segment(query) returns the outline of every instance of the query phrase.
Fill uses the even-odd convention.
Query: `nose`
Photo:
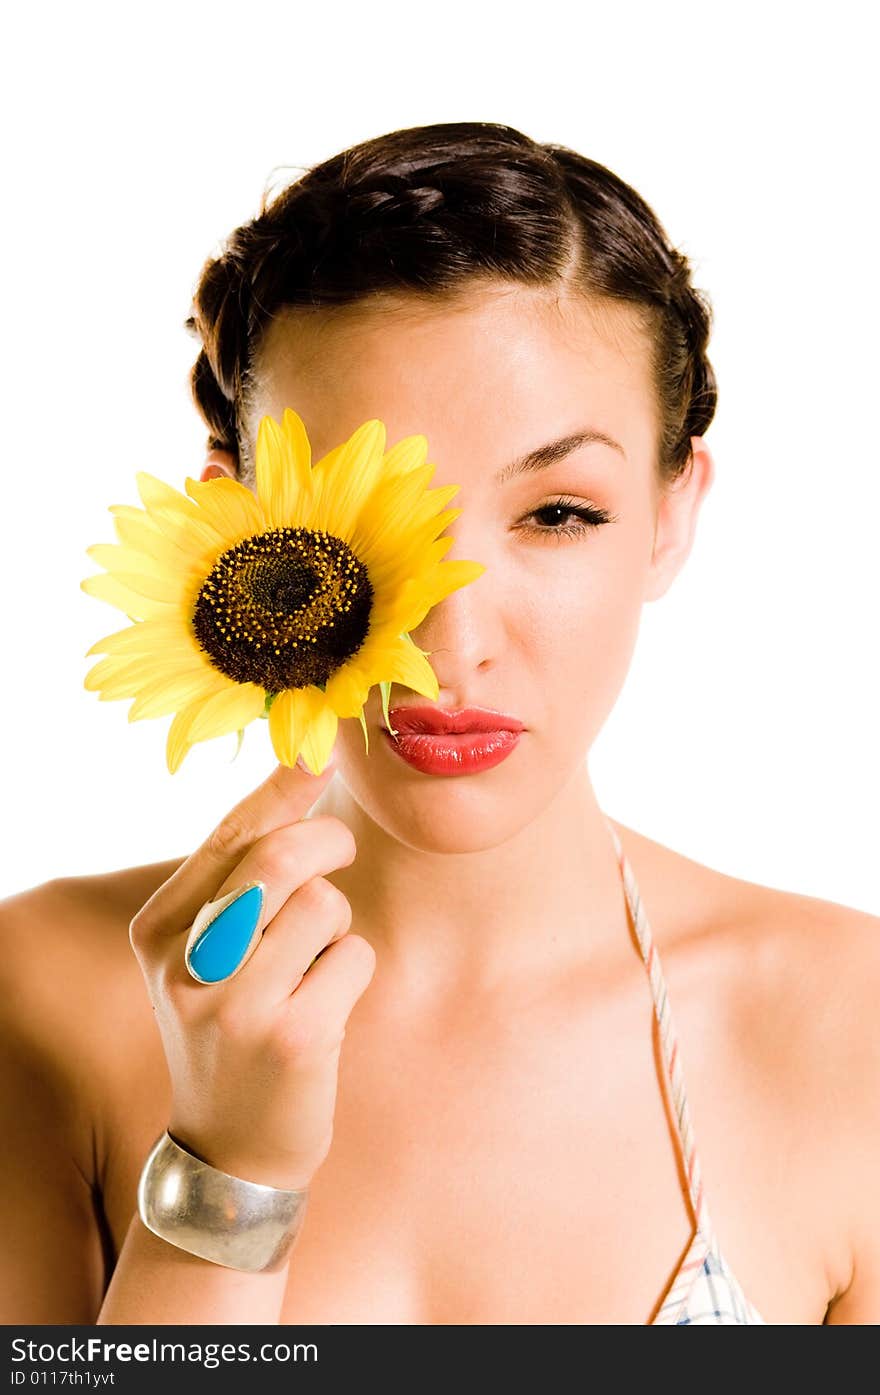
[[[462,559],[482,562],[488,569],[474,580],[456,589],[435,604],[417,627],[410,632],[414,642],[429,654],[429,662],[438,680],[441,703],[458,706],[481,701],[478,689],[482,676],[493,668],[503,647],[502,618],[495,600],[494,578],[486,560],[459,538],[442,561]]]

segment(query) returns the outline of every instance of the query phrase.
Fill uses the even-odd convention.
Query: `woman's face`
[[[381,734],[382,711],[378,688],[372,688],[365,712],[370,738],[368,755],[358,720],[341,720],[336,748],[342,782],[371,818],[404,844],[436,851],[471,851],[501,843],[537,816],[579,769],[622,688],[635,642],[643,603],[665,590],[689,546],[688,504],[669,514],[656,484],[655,455],[658,427],[648,343],[626,307],[591,304],[521,287],[490,286],[439,306],[408,299],[336,312],[285,311],[272,323],[261,344],[258,391],[251,402],[251,444],[260,416],[293,407],[305,422],[316,461],[371,417],[387,425],[387,448],[406,435],[424,434],[435,471],[430,487],[461,486],[449,506],[463,510],[445,532],[456,540],[444,558],[479,561],[487,571],[437,604],[412,634],[438,676],[440,707],[488,706],[519,718],[525,728],[517,746],[501,764],[475,774],[440,777],[416,771],[396,755]],[[609,439],[589,441],[538,468],[509,471],[513,463],[547,444],[586,431]],[[390,705],[431,703],[402,685],[394,684]],[[602,511],[610,521],[586,527],[570,508]],[[651,558],[662,527],[669,533],[659,561]]]

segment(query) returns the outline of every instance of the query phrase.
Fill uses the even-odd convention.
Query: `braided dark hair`
[[[246,425],[256,354],[264,327],[283,306],[327,307],[352,304],[380,293],[408,291],[435,298],[461,290],[476,277],[539,286],[570,286],[587,295],[628,302],[639,310],[651,338],[661,424],[657,463],[662,481],[674,480],[690,462],[690,436],[704,434],[714,415],[717,398],[716,380],[707,356],[712,310],[704,294],[692,287],[690,262],[672,246],[656,216],[636,191],[603,166],[562,145],[539,144],[511,126],[480,122],[449,122],[399,130],[356,145],[309,169],[269,202],[264,194],[258,216],[235,230],[202,269],[186,326],[203,344],[190,376],[194,400],[209,428],[208,445],[231,451],[243,481],[254,483]]]

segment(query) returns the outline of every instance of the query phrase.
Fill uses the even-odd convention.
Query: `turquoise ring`
[[[261,922],[265,899],[265,884],[255,880],[215,900],[205,903],[199,911],[188,935],[184,955],[187,971],[198,983],[213,984],[229,980],[241,969],[254,951],[262,936]]]

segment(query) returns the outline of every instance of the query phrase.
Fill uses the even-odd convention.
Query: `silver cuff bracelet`
[[[144,1165],[138,1185],[138,1209],[142,1221],[154,1234],[185,1251],[226,1267],[253,1272],[275,1270],[283,1266],[302,1225],[309,1190],[287,1190],[239,1178],[206,1164],[176,1142],[166,1130],[155,1144]]]

